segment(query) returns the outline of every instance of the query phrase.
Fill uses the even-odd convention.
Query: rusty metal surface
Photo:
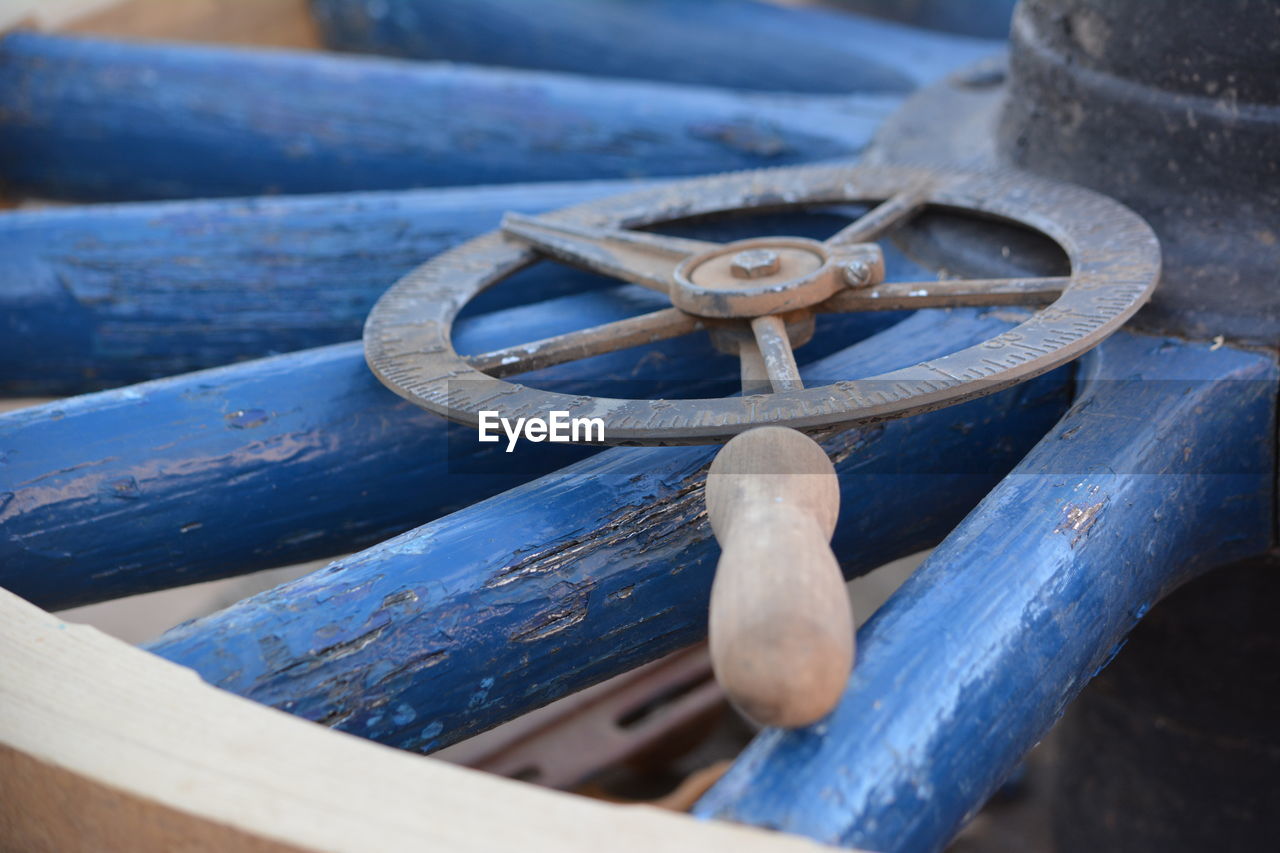
[[[641,754],[728,709],[723,692],[714,681],[707,644],[701,643],[574,694],[499,727],[435,753],[437,758],[553,788],[572,789],[620,761]]]
[[[939,408],[996,391],[1067,362],[1114,332],[1148,299],[1159,277],[1161,250],[1150,228],[1129,209],[1090,191],[1009,171],[966,173],[919,167],[822,166],[769,170],[702,178],[585,204],[538,218],[571,234],[582,229],[630,229],[693,216],[737,210],[857,202],[890,202],[872,213],[874,228],[853,228],[855,241],[906,220],[920,206],[958,210],[1017,223],[1041,232],[1061,246],[1072,265],[1070,278],[1000,286],[1014,303],[1026,304],[1026,290],[1061,293],[1019,326],[978,345],[877,376],[844,378],[829,385],[742,397],[686,400],[630,400],[562,394],[511,383],[482,373],[455,352],[449,336],[453,320],[469,299],[540,257],[520,235],[495,232],[476,239],[415,269],[384,295],[369,317],[364,336],[367,361],[377,376],[401,397],[456,421],[475,426],[481,409],[499,410],[506,417],[545,417],[550,410],[565,411],[572,417],[604,418],[606,442],[620,444],[685,444],[719,442],[754,426],[780,425],[809,430],[871,422]],[[969,285],[943,304],[993,304],[1000,296]],[[921,305],[936,306],[940,299],[930,286],[921,286]],[[910,307],[911,291],[896,294],[895,307]],[[581,253],[569,246],[558,256],[582,263]],[[650,288],[662,281],[650,268],[644,275]]]
[[[473,368],[495,377],[499,377],[564,363],[622,348],[642,345],[693,332],[704,325],[699,319],[672,308],[668,308],[593,327],[590,334],[572,333],[558,335],[523,344],[492,351],[466,359]]]

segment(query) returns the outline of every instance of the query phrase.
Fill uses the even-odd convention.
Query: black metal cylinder
[[[1088,186],[1127,203],[1151,222],[1162,242],[1165,272],[1151,304],[1134,321],[1139,328],[1201,339],[1215,338],[1273,347],[1280,344],[1280,4],[1275,0],[1023,0],[1014,15],[1008,89],[997,123],[997,157],[1034,172]],[[1114,662],[1083,691],[1059,725],[1061,747],[1053,805],[1053,832],[1058,853],[1106,851],[1264,851],[1280,846],[1280,628],[1274,614],[1280,599],[1280,559],[1264,559],[1214,570],[1161,602],[1140,624]]]
[[[1147,218],[1160,236],[1165,253],[1165,273],[1151,306],[1138,318],[1138,325],[1161,332],[1269,345],[1280,345],[1280,288],[1275,271],[1280,268],[1280,3],[1275,0],[1023,0],[1014,15],[1009,90],[999,123],[998,144],[1001,157],[1031,171],[1088,186],[1125,202]]]

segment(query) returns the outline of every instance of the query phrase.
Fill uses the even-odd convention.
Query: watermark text
[[[478,429],[478,441],[492,443],[501,441],[504,434],[507,441],[506,452],[511,453],[521,438],[535,443],[546,441],[557,443],[588,443],[604,441],[604,418],[574,418],[566,411],[550,411],[546,419],[536,417],[511,419],[503,417],[496,411],[481,410],[479,414]]]

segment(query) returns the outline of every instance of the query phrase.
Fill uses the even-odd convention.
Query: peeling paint
[[[705,631],[707,601],[718,550],[704,517],[703,486],[712,447],[614,448],[343,560],[339,564],[168,633],[147,648],[196,670],[211,683],[311,718],[351,711],[340,727],[385,743],[416,750],[436,748],[697,639]],[[848,432],[827,440],[826,449],[840,461],[843,509],[834,547],[846,570],[856,573],[931,544],[977,503],[988,486],[1030,448],[1066,408],[1067,377],[1061,373],[1037,379],[1032,393],[1016,390],[914,418]],[[902,325],[803,368],[814,376],[859,375],[988,337],[1004,327],[984,315],[962,312],[919,312]],[[293,649],[330,648],[362,631],[375,615],[386,628],[358,649],[340,645],[323,661],[307,650],[268,666],[253,647],[253,638],[263,631],[286,634]],[[953,471],[954,459],[980,454],[995,470],[983,476],[941,474],[943,485],[929,492],[928,512],[922,512],[917,479],[900,475],[904,466]],[[389,711],[404,701],[419,715],[408,725],[394,724]],[[442,723],[442,733],[428,744],[421,737],[425,721]],[[381,606],[407,590],[417,590],[419,600]],[[480,676],[495,679],[482,700],[476,698]],[[951,428],[957,423],[980,424],[970,434]],[[416,474],[410,481],[419,492],[423,477]]]
[[[250,429],[262,426],[270,420],[270,415],[263,409],[249,409],[247,410],[239,410],[224,415],[228,427],[234,429]]]
[[[1094,504],[1085,506],[1074,504],[1070,504],[1064,508],[1065,518],[1053,532],[1073,535],[1070,543],[1073,548],[1083,538],[1087,536],[1096,523],[1107,501],[1105,499]]]

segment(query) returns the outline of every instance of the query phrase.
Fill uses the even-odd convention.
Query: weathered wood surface
[[[809,841],[727,824],[710,823],[647,807],[620,806],[553,791],[417,757],[332,732],[254,704],[200,682],[191,673],[87,627],[68,624],[0,590],[0,847],[25,853],[108,850],[166,853],[177,850],[298,851],[469,851],[520,850],[526,853],[595,853],[607,837],[610,852],[735,850],[744,853],[796,853],[823,849]]]
[[[1121,333],[1088,357],[1087,382],[1070,412],[938,549],[859,633],[859,663],[833,716],[808,730],[763,732],[698,807],[696,813],[805,835],[830,843],[887,851],[940,850],[1057,719],[1068,702],[1122,645],[1126,634],[1154,602],[1189,575],[1270,549],[1274,501],[1277,368],[1274,356]]]
[[[366,367],[360,343],[350,343],[137,385],[0,416],[0,584],[48,608],[58,608],[338,554],[366,546],[585,456],[591,449],[561,445],[525,445],[509,455],[498,445],[476,445],[473,435],[403,401],[379,384]],[[703,333],[548,369],[522,378],[577,393],[730,393],[737,385],[737,359],[716,353]],[[632,287],[589,292],[462,320],[456,332],[460,352],[482,352],[645,312],[666,303],[659,295]],[[800,352],[807,358],[827,354],[895,321],[894,315],[834,315],[821,336]]]
[[[716,680],[737,709],[759,725],[793,727],[810,724],[828,714],[843,692],[854,657],[854,621],[839,563],[829,544],[839,516],[840,485],[834,467],[821,444],[794,429],[762,426],[734,437],[717,453],[709,469],[704,489],[707,518],[722,551],[714,573],[708,616],[709,649]]]
[[[25,211],[0,216],[0,394],[58,396],[111,387],[257,357],[357,339],[374,300],[406,272],[436,254],[498,225],[505,211],[545,211],[637,187],[634,182],[581,182],[274,198],[143,203]],[[584,286],[589,277],[545,266],[522,276],[518,286],[497,287],[477,300],[474,310],[490,310],[552,297]]]
[[[257,357],[359,338],[369,307],[400,275],[437,253],[497,226],[504,211],[553,209],[643,186],[638,182],[576,182],[260,199],[138,203],[17,212],[0,218],[0,394],[56,396],[121,385]],[[478,296],[466,310],[471,315],[600,286],[601,279],[563,266],[543,263]],[[760,233],[789,233],[823,239],[848,221],[837,212],[802,214],[775,213],[682,224],[681,230],[704,239],[727,241]],[[925,273],[891,248],[889,259],[898,273],[907,277]]]
[[[702,88],[379,59],[68,38],[19,32],[0,40],[0,179],[10,190],[54,198],[117,200],[390,189],[471,184],[683,175],[848,157],[860,151],[881,121],[899,103],[900,95],[828,96],[742,94]]]
[[[613,448],[202,619],[175,628],[146,647],[192,668],[213,684],[297,714],[388,743],[416,750],[435,749],[704,637],[708,598],[717,549],[705,519],[702,484],[715,447]],[[827,444],[841,475],[842,515],[833,547],[853,575],[937,542],[1057,419],[1065,408],[1069,372],[1061,370],[1009,391],[932,413],[845,433]],[[807,379],[875,373],[985,339],[1010,325],[1001,315],[958,311],[917,313],[893,328],[806,368]]]
[[[999,49],[999,42],[944,35],[815,8],[789,8],[741,0],[540,0],[424,0],[310,0],[325,42],[335,49],[426,59],[435,59],[746,89],[819,93],[880,92],[905,93]]]
[[[362,547],[583,456],[588,449],[558,446],[519,459],[532,473],[503,473],[511,458],[489,452],[492,475],[447,479],[449,448],[445,421],[404,402],[382,387],[366,368],[360,343],[353,342],[78,397],[0,416],[0,532],[0,584],[49,609],[247,572]],[[615,320],[660,304],[656,294],[629,292],[590,293],[482,316],[459,325],[459,346],[479,351],[577,328],[578,324]],[[563,378],[656,379],[663,358],[639,363],[636,350],[589,363],[563,366],[550,375]],[[709,344],[689,338],[699,357],[713,357]]]

